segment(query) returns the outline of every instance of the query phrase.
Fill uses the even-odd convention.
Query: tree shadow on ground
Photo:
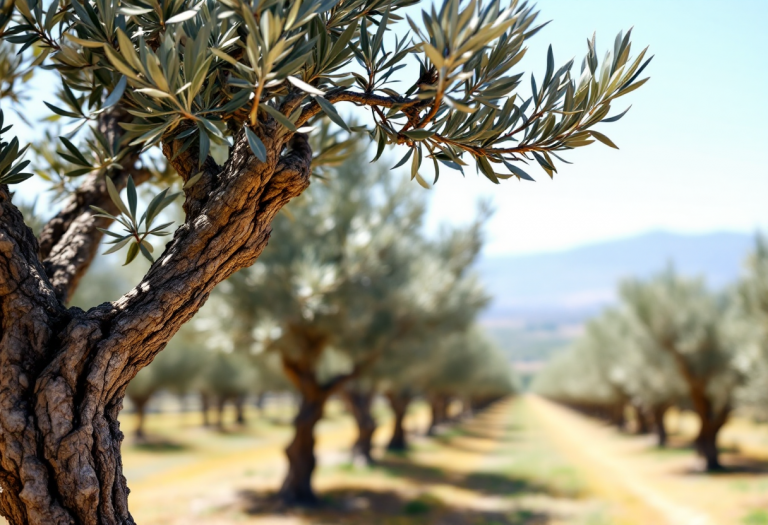
[[[703,462],[699,460],[698,465],[686,469],[682,472],[687,475],[694,475],[715,476],[720,477],[750,475],[762,476],[768,473],[768,460],[731,453],[721,453],[720,461],[723,468],[717,470],[707,471],[703,468]]]
[[[131,447],[136,450],[146,452],[161,453],[159,454],[185,452],[194,448],[189,445],[158,437],[147,437],[140,440],[137,440],[132,443]]]
[[[407,525],[544,525],[552,522],[555,517],[544,513],[521,509],[506,511],[492,511],[448,506],[440,500],[427,494],[408,496],[395,491],[376,491],[364,489],[344,488],[322,493],[320,504],[311,508],[287,508],[275,494],[247,490],[239,493],[241,508],[247,514],[253,516],[296,516],[311,520],[310,523],[334,524]]]
[[[508,430],[504,427],[500,427],[480,424],[477,422],[458,422],[457,426],[446,427],[444,431],[443,436],[449,437],[460,436],[486,440],[492,440],[496,442],[515,441],[520,440],[514,434],[517,430]],[[501,430],[502,435],[499,435],[499,430]]]
[[[419,484],[446,484],[462,489],[473,491],[486,496],[513,496],[519,494],[540,494],[544,493],[554,495],[548,487],[526,479],[493,472],[477,472],[466,475],[455,473],[448,473],[438,468],[421,465],[395,457],[388,457],[376,463],[374,467],[385,471],[389,476],[409,479]]]

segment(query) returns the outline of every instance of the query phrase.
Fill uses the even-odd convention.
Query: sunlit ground
[[[124,450],[125,472],[132,490],[129,501],[137,524],[446,524],[687,524],[768,524],[768,428],[737,418],[725,429],[723,437],[725,474],[703,475],[687,443],[696,426],[693,418],[671,414],[667,422],[673,434],[668,450],[655,449],[652,436],[628,436],[547,401],[531,396],[498,403],[473,419],[448,426],[435,438],[421,437],[428,420],[426,406],[415,406],[407,423],[417,434],[407,455],[384,454],[382,448],[390,434],[386,407],[378,406],[378,465],[370,468],[351,465],[348,449],[355,435],[353,423],[338,403],[332,403],[319,429],[319,465],[315,484],[323,503],[317,510],[285,510],[274,498],[285,469],[282,451],[290,435],[290,408],[286,405],[269,407],[264,415],[252,409],[245,427],[228,424],[225,432],[202,428],[199,413],[150,414],[147,427],[149,444],[135,445],[132,438],[134,416],[125,414],[123,428],[128,436]]]

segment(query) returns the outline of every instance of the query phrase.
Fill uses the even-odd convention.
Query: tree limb
[[[399,97],[390,97],[373,94],[345,91],[347,90],[333,93],[327,93],[324,98],[332,103],[345,102],[352,102],[358,105],[390,108],[394,106],[408,107],[420,103],[419,99],[411,99]],[[317,102],[313,101],[304,108],[295,125],[299,128],[316,115],[320,113],[321,109]]]

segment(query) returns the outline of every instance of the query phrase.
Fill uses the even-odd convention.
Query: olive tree
[[[372,402],[379,388],[384,388],[394,412],[394,428],[391,443],[393,451],[405,448],[403,421],[409,400],[399,387],[407,376],[413,380],[422,368],[429,365],[434,340],[447,334],[465,330],[475,319],[481,308],[487,304],[488,297],[471,270],[483,245],[482,227],[490,212],[488,206],[481,202],[475,222],[463,227],[442,227],[437,239],[428,239],[420,235],[409,240],[404,258],[389,260],[388,265],[400,264],[402,278],[394,288],[391,281],[383,283],[389,287],[383,293],[392,297],[389,302],[378,301],[377,308],[390,308],[390,314],[400,319],[398,328],[394,332],[388,323],[371,324],[361,341],[351,341],[346,337],[347,343],[368,345],[372,339],[379,342],[373,363],[361,371],[360,377],[348,383],[342,391],[358,426],[358,435],[353,448],[353,458],[364,463],[371,463],[372,438],[378,424],[371,414]]]
[[[734,296],[733,320],[732,324],[739,327],[738,331],[744,347],[742,363],[747,377],[745,384],[739,389],[737,396],[740,403],[758,418],[765,419],[768,414],[768,390],[766,380],[768,376],[768,242],[765,237],[760,236],[756,240],[755,248],[746,261],[746,272],[737,285]]]
[[[136,0],[121,2],[106,0],[5,0],[0,7],[0,40],[24,56],[22,67],[3,67],[4,106],[25,86],[28,72],[44,68],[60,80],[59,98],[43,101],[68,129],[52,149],[38,144],[34,170],[49,179],[59,195],[57,210],[36,239],[12,201],[10,187],[31,175],[25,148],[0,122],[0,264],[0,401],[3,431],[0,435],[0,512],[13,523],[129,523],[128,490],[122,470],[118,416],[128,382],[160,352],[178,329],[194,315],[218,283],[257,260],[268,241],[274,216],[290,200],[306,190],[314,163],[322,163],[323,151],[313,151],[307,137],[317,119],[326,115],[342,128],[350,128],[335,106],[345,102],[370,110],[369,134],[381,153],[389,144],[405,151],[414,177],[422,182],[422,161],[456,170],[475,166],[494,183],[508,177],[531,178],[519,163],[530,160],[552,175],[560,152],[596,141],[614,144],[593,126],[622,117],[608,115],[616,100],[641,85],[645,51],[631,58],[629,34],[621,34],[601,64],[592,38],[581,74],[572,74],[572,61],[557,67],[552,51],[547,54],[545,76],[532,80],[530,97],[519,93],[524,74],[513,69],[525,53],[525,42],[538,31],[535,9],[527,4],[449,0],[424,12],[420,21],[406,20],[398,13],[414,0],[203,0]],[[104,236],[114,241],[111,250],[126,250],[127,262],[141,254],[154,262],[140,282],[121,298],[84,311],[66,305],[90,265]],[[156,221],[161,209],[182,196],[170,193],[169,186],[182,187],[184,220],[174,231]],[[140,211],[136,185],[166,186]],[[172,235],[164,247],[152,245],[165,233]],[[390,83],[397,79],[403,86],[394,91]]]
[[[701,280],[682,278],[670,269],[649,280],[630,280],[623,283],[620,289],[620,295],[624,308],[654,345],[671,357],[686,387],[689,400],[700,421],[700,429],[695,441],[697,451],[704,458],[707,470],[720,470],[717,436],[732,411],[734,390],[743,380],[743,369],[739,366],[741,345],[728,326],[725,301],[708,291]]]
[[[369,405],[373,398],[372,381],[364,374],[383,356],[397,349],[397,343],[415,337],[433,326],[458,325],[467,312],[477,312],[474,302],[487,300],[474,280],[461,279],[460,273],[473,261],[477,251],[452,250],[440,245],[430,246],[419,233],[424,210],[424,201],[408,191],[407,182],[397,183],[384,171],[369,173],[369,182],[359,178],[357,161],[363,152],[359,149],[331,175],[327,184],[317,185],[289,208],[290,216],[278,218],[273,229],[284,241],[267,249],[257,264],[233,277],[228,292],[238,326],[236,332],[261,341],[265,350],[279,352],[286,375],[301,395],[300,409],[294,421],[295,436],[286,450],[290,467],[280,493],[288,503],[312,503],[316,499],[310,483],[315,464],[314,429],[330,396],[343,394],[358,422],[360,431],[355,448],[369,461],[373,425]]]
[[[657,435],[659,447],[666,444],[667,434],[664,419],[667,409],[687,398],[687,389],[672,357],[659,346],[639,322],[621,308],[609,308],[603,314],[587,323],[584,333],[569,350],[581,363],[579,371],[557,366],[543,373],[536,386],[546,394],[564,402],[585,405],[600,405],[599,399],[606,400],[604,392],[613,393],[607,398],[614,406],[605,412],[611,415],[622,415],[626,403],[630,403],[636,410],[638,432],[643,430],[647,419],[651,419]],[[580,372],[583,367],[588,367],[592,372],[586,376]],[[616,416],[615,421],[623,424],[623,418]]]
[[[478,326],[472,326],[443,336],[435,346],[435,352],[432,358],[432,364],[418,380],[418,385],[431,404],[431,419],[427,433],[432,435],[436,430],[437,426],[450,420],[449,407],[453,400],[460,400],[467,408],[471,406],[482,408],[489,403],[514,392],[514,383],[511,365],[504,357],[500,350],[493,344]]]
[[[605,341],[613,349],[613,377],[618,380],[636,411],[637,422],[636,431],[641,432],[651,430],[645,427],[649,418],[657,437],[657,446],[662,447],[666,446],[668,436],[664,417],[670,407],[684,403],[688,393],[685,382],[681,376],[672,356],[659,347],[656,341],[647,334],[643,327],[635,324],[636,320],[622,311],[612,310],[603,315],[602,322],[605,330],[614,335]]]

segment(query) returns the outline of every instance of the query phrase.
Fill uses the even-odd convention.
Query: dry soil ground
[[[266,415],[251,414],[246,427],[230,426],[226,433],[202,429],[199,414],[152,414],[148,421],[149,445],[125,444],[124,466],[132,491],[129,501],[138,524],[277,524],[447,524],[592,524],[663,525],[768,524],[768,428],[736,419],[726,429],[722,441],[728,451],[723,457],[730,470],[718,475],[703,475],[686,443],[696,424],[689,418],[673,414],[668,421],[676,434],[668,451],[654,449],[651,437],[625,436],[595,421],[531,395],[501,402],[472,419],[447,427],[435,438],[414,437],[408,455],[384,454],[381,449],[389,435],[387,410],[380,406],[381,427],[376,436],[378,464],[372,468],[350,465],[348,448],[354,437],[354,426],[338,405],[333,403],[318,430],[319,466],[315,483],[323,503],[318,509],[298,511],[283,509],[274,497],[285,468],[282,451],[290,435],[288,407],[272,407]],[[426,409],[417,406],[409,416],[408,427],[420,434],[426,424]],[[124,424],[127,434],[134,424],[132,416],[126,415]]]

